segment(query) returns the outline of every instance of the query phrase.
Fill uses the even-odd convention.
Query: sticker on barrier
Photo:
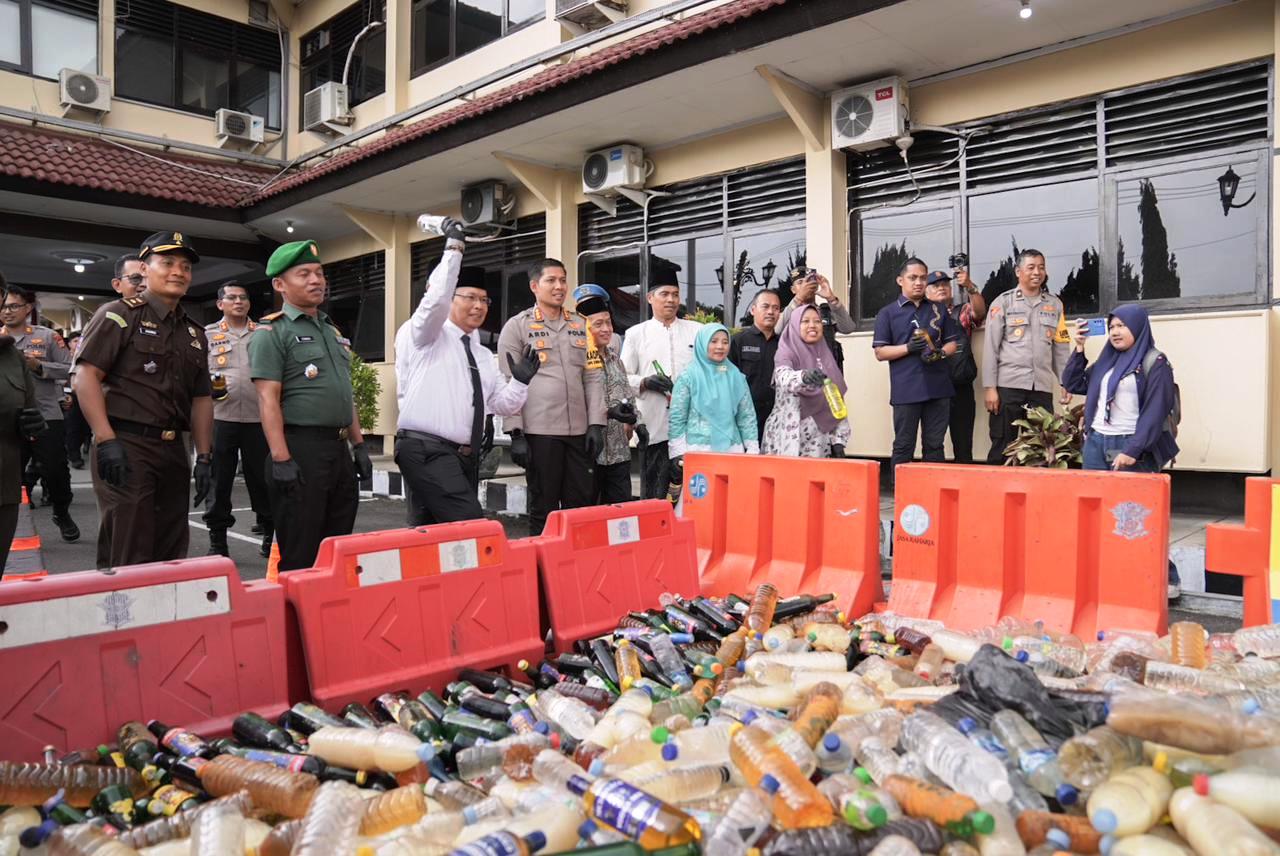
[[[1051,629],[1069,630],[1086,639],[1102,628],[1140,629],[1163,633],[1167,623],[1166,596],[1170,489],[1168,476],[1028,468],[911,464],[898,467],[896,477],[893,583],[888,608],[893,612],[939,620],[956,629],[975,630],[1009,614],[1044,620]]]
[[[683,505],[683,515],[695,524],[698,564],[703,592],[720,596],[751,591],[761,582],[772,582],[784,597],[802,593],[835,592],[840,607],[851,615],[865,614],[881,596],[879,545],[879,465],[871,461],[690,453],[685,457],[686,491],[691,500]]]
[[[542,590],[557,651],[569,651],[573,642],[610,631],[625,612],[659,607],[659,596],[666,591],[692,597],[700,593],[692,522],[675,517],[670,501],[648,500],[637,502],[551,512],[542,535],[528,540],[536,544]]]
[[[352,701],[364,701],[388,689],[438,689],[460,668],[513,667],[520,659],[538,660],[543,650],[539,624],[536,554],[531,543],[507,541],[501,524],[490,519],[337,537],[323,541],[314,569],[280,574],[297,617],[313,699],[331,709]]]
[[[124,721],[153,718],[183,724],[204,735],[226,733],[234,716],[247,709],[274,717],[288,707],[291,698],[306,693],[295,648],[287,638],[284,590],[265,581],[242,584],[234,563],[222,556],[118,568],[111,572],[89,571],[17,580],[0,586],[0,747],[0,758],[35,761],[46,744],[62,752],[115,742],[115,729]]]

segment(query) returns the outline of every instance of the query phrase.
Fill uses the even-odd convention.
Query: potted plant
[[[1067,468],[1072,464],[1080,465],[1082,461],[1082,418],[1084,405],[1080,403],[1062,415],[1057,415],[1041,407],[1026,407],[1026,419],[1015,420],[1012,424],[1020,430],[1017,438],[1008,445],[1005,452],[1005,465],[1052,468]]]

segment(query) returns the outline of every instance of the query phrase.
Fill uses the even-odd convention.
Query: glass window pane
[[[235,84],[236,102],[232,108],[244,111],[263,117],[268,127],[280,128],[280,76],[278,71],[248,62],[238,61]]]
[[[14,64],[21,64],[20,8],[17,0],[0,0],[0,62]]]
[[[174,72],[172,42],[152,36],[120,30],[117,37],[114,86],[117,95],[162,104],[173,104]]]
[[[896,281],[899,268],[910,257],[920,258],[933,268],[941,268],[949,255],[956,251],[954,237],[953,209],[948,207],[934,210],[909,210],[905,213],[864,215],[860,224],[860,246],[861,250],[859,315],[863,319],[873,319],[881,308],[897,298],[901,291]]]
[[[370,362],[383,360],[385,351],[384,320],[385,288],[378,287],[367,291],[359,301],[352,345],[353,349],[363,359]]]
[[[457,12],[456,33],[458,57],[499,38],[502,32],[503,0],[457,0],[456,6]]]
[[[508,29],[512,29],[545,17],[545,0],[509,0],[508,13]]]
[[[450,0],[419,0],[414,9],[411,28],[412,32],[413,52],[412,63],[415,70],[426,68],[448,58],[450,51]]]
[[[734,274],[728,286],[730,293],[730,315],[735,321],[728,326],[746,326],[752,323],[748,315],[748,307],[757,292],[765,288],[779,289],[791,269],[805,261],[805,230],[801,227],[745,237],[736,237],[733,244]],[[791,296],[788,288],[783,296],[784,304],[789,301]]]
[[[710,317],[723,323],[725,286],[722,282],[732,283],[733,275],[725,269],[723,238],[718,235],[713,237],[690,239],[652,246],[649,262],[649,283],[654,284],[673,281],[680,286],[683,307],[689,317],[700,314],[705,322]]]
[[[1090,313],[1099,311],[1099,279],[1098,238],[1100,218],[1097,179],[1089,179],[1047,186],[1019,189],[972,197],[969,202],[970,275],[989,304],[998,295],[1016,286],[1014,258],[1021,249],[1037,248],[1045,255],[1047,274],[1046,287],[1062,299],[1067,314]],[[938,268],[942,259],[929,262]]]
[[[180,106],[210,112],[230,104],[229,89],[229,62],[224,58],[215,58],[206,56],[186,45],[181,45],[182,62]]]
[[[81,17],[34,4],[31,10],[32,32],[32,73],[38,77],[57,78],[61,68],[69,68],[92,74],[97,74],[97,23],[95,19]]]
[[[640,286],[640,256],[633,254],[606,257],[591,255],[585,256],[580,263],[580,283],[597,283],[610,293],[613,322],[616,331],[620,333],[642,320],[641,305],[643,299]],[[531,294],[528,289],[528,275],[523,276],[523,290],[531,295],[527,305],[532,305]],[[517,310],[509,306],[509,311],[512,315]]]
[[[1257,217],[1266,215],[1255,200],[1223,216],[1218,177],[1227,175],[1227,167],[1220,165],[1199,170],[1117,182],[1120,237],[1117,296],[1119,301],[1145,300],[1255,293],[1258,275],[1257,254]],[[1239,181],[1234,203],[1247,203],[1257,190],[1256,160],[1249,158],[1229,165]]]
[[[353,95],[353,104],[362,102],[384,92],[385,86],[386,48],[385,29],[367,34],[361,41],[353,58],[350,81]]]

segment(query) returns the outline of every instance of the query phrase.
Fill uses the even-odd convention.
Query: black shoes
[[[206,555],[211,556],[217,555],[227,557],[229,557],[229,550],[227,542],[226,530],[210,530],[209,535],[210,544],[209,549]]]
[[[59,528],[62,539],[67,542],[76,542],[80,537],[81,533],[78,527],[67,512],[57,513],[53,514],[53,522]]]

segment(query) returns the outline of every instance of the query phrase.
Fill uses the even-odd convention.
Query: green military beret
[[[304,240],[286,243],[277,248],[271,255],[266,266],[266,276],[275,277],[292,267],[303,264],[314,263],[321,263],[316,242],[309,240]]]

